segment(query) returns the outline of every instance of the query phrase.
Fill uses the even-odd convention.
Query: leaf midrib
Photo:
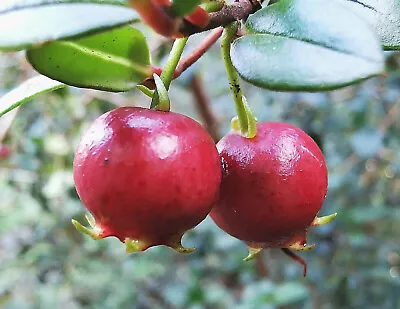
[[[79,44],[75,42],[67,41],[58,41],[51,44],[56,44],[71,48],[79,51],[90,56],[94,56],[104,61],[120,65],[131,69],[139,74],[146,76],[150,76],[150,69],[148,65],[141,65],[132,61],[128,60],[125,58],[111,54],[106,53],[101,51],[94,48],[90,48]]]
[[[248,32],[248,34],[253,35],[268,35],[272,36],[285,38],[301,42],[310,44],[333,51],[339,52],[343,54],[354,56],[363,59],[367,61],[371,61],[373,62],[380,63],[381,61],[377,59],[375,59],[361,55],[337,48],[333,48],[328,45],[324,44],[319,44],[317,41],[304,39],[297,38],[293,36],[287,35],[285,33],[281,33],[275,32],[277,33],[265,32],[257,32],[253,31],[255,32]]]

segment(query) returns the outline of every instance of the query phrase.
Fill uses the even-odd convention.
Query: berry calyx
[[[74,178],[77,191],[83,203],[94,218],[87,217],[90,227],[85,227],[73,219],[74,226],[80,231],[96,239],[114,236],[125,243],[127,252],[143,251],[152,246],[165,245],[183,253],[190,253],[194,248],[184,248],[181,243],[181,238],[185,231],[194,227],[206,217],[216,200],[221,178],[221,168],[219,156],[212,138],[197,122],[188,117],[179,114],[132,107],[126,107],[113,110],[99,117],[84,135],[76,151],[74,162]]]
[[[290,124],[275,122],[257,123],[257,135],[252,138],[247,138],[238,132],[233,131],[224,137],[217,145],[223,164],[223,174],[218,202],[210,214],[215,223],[223,230],[229,234],[247,243],[249,247],[249,256],[244,260],[250,260],[264,248],[283,248],[303,251],[312,249],[315,245],[307,245],[306,239],[308,227],[329,223],[337,214],[321,218],[315,218],[322,206],[326,197],[328,181],[327,174],[327,167],[322,153],[313,139],[300,129]]]

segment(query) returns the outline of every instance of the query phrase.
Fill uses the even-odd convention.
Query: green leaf
[[[72,41],[58,41],[46,44],[41,47],[28,50],[27,55],[28,60],[37,71],[51,78],[73,86],[111,91],[115,92],[131,90],[139,83],[151,76],[150,57],[148,46],[145,38],[140,31],[130,26],[126,27]]]
[[[381,41],[381,43],[385,50],[400,50],[400,0],[363,0],[359,1],[349,0],[341,0],[344,4],[356,12],[361,17],[365,19],[370,25],[374,27]]]
[[[127,0],[8,0],[0,3],[0,13],[20,9],[29,8],[47,5],[62,4],[75,3],[82,4],[86,3],[91,4],[105,4],[121,6],[128,6]]]
[[[184,16],[192,12],[200,3],[200,1],[198,0],[174,0],[172,4],[172,9],[174,13],[175,16]]]
[[[32,99],[38,95],[44,93],[50,92],[55,90],[67,86],[59,82],[52,80],[44,76],[40,75],[27,80],[18,87],[6,94],[0,98],[0,117],[4,115],[8,112],[18,107]]]
[[[331,90],[355,83],[380,74],[384,69],[384,59],[380,45],[372,29],[354,13],[348,10],[336,1],[310,0],[306,1],[296,0],[282,0],[275,4],[267,7],[250,16],[246,24],[246,28],[249,34],[235,41],[231,51],[232,61],[241,76],[246,80],[257,86],[269,89],[283,91],[318,91]]]
[[[122,6],[123,1],[109,0],[105,1],[99,0],[88,0],[84,1],[70,0],[36,0],[28,1],[13,1],[5,5],[0,6],[0,28],[2,29],[0,37],[0,50],[7,51],[14,51],[36,46],[45,42],[91,34],[113,28],[130,23],[138,19],[136,12],[131,9]]]

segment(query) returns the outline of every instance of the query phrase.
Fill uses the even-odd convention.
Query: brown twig
[[[246,19],[249,15],[255,12],[261,8],[261,4],[265,0],[238,0],[233,4],[229,5],[225,4],[219,12],[210,13],[210,23],[204,28],[199,28],[189,23],[184,23],[180,30],[185,36],[209,30],[214,29],[196,49],[191,52],[189,56],[181,60],[174,74],[174,78],[178,77],[187,69],[197,61],[219,38],[223,32],[223,27],[236,20]],[[155,89],[154,79],[150,78],[141,83],[150,89]],[[157,75],[161,74],[162,70],[155,66],[153,70]]]
[[[181,25],[179,32],[186,36],[187,36],[216,28],[221,26],[225,26],[235,21],[246,19],[250,14],[254,13],[261,8],[261,3],[265,0],[235,0],[237,1],[230,5],[227,4],[223,6],[221,10],[209,14],[210,16],[210,21],[208,25],[204,28],[200,28],[186,22]]]
[[[206,129],[210,134],[215,141],[217,141],[220,139],[219,132],[219,124],[210,106],[210,101],[204,89],[204,86],[201,79],[199,75],[195,75],[191,82],[193,93],[195,100],[196,106],[203,120]]]

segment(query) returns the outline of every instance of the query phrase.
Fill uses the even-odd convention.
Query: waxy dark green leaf
[[[137,13],[131,9],[122,6],[123,2],[114,0],[103,1],[99,0],[88,0],[84,1],[70,0],[59,0],[55,1],[37,0],[28,1],[14,1],[0,6],[0,50],[7,51],[12,51],[19,50],[39,45],[45,42],[91,34],[113,28],[130,23],[138,19]]]
[[[355,83],[379,74],[384,70],[384,60],[382,50],[373,30],[353,12],[347,9],[337,1],[311,0],[283,0],[273,5],[268,6],[249,17],[245,27],[249,34],[235,41],[231,51],[232,61],[235,67],[243,78],[253,84],[264,88],[281,91],[318,91],[331,90]]]
[[[28,50],[27,55],[28,60],[37,71],[44,75],[69,85],[85,88],[90,88],[117,92],[130,90],[145,79],[151,76],[150,57],[149,51],[146,40],[142,33],[133,27],[128,26],[122,28],[80,39],[68,41],[58,41],[46,44],[41,47]]]
[[[358,1],[346,0],[340,0],[346,5],[357,13],[361,17],[365,19],[375,30],[380,38],[381,43],[385,50],[400,50],[400,0],[362,0]]]
[[[198,5],[202,2],[198,0],[174,0],[172,4],[172,9],[175,15],[178,16],[184,16],[192,12],[196,7]]]

